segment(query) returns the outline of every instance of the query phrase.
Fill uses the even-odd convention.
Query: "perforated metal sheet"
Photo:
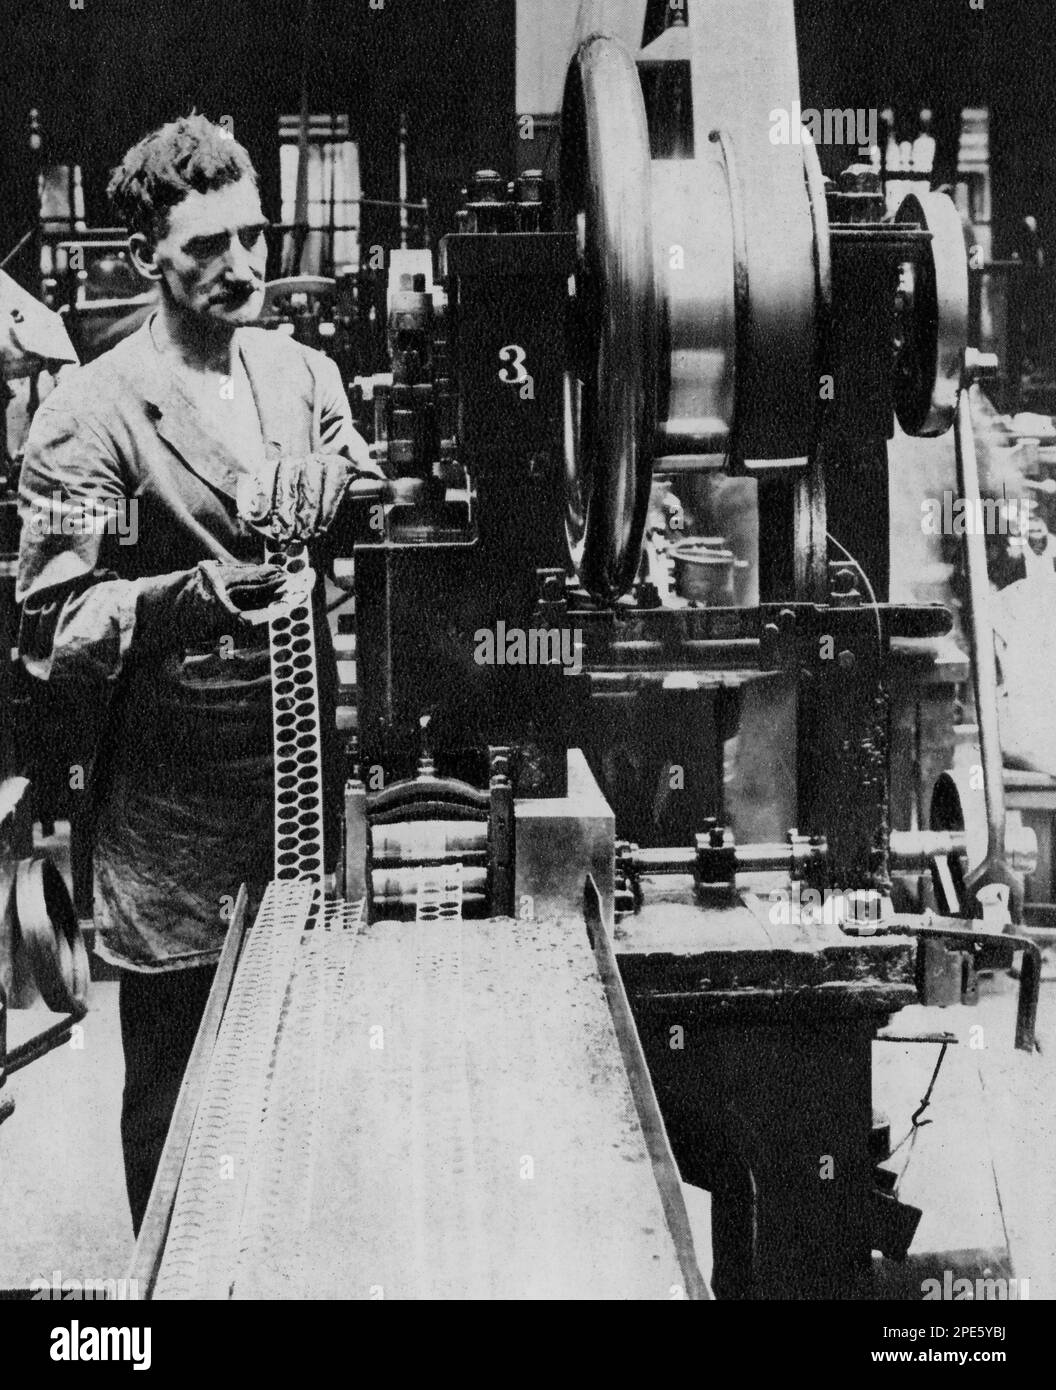
[[[269,622],[269,632],[273,694],[272,699],[275,769],[275,877],[280,880],[308,878],[321,882],[324,866],[320,720],[313,611],[309,600]],[[290,577],[300,581],[309,573],[304,545],[296,542],[284,550],[270,549],[268,559],[282,567]]]
[[[281,1101],[295,1122],[305,1123],[317,1109],[311,1089],[321,1072],[304,1050],[317,1040],[328,1001],[312,970],[334,939],[356,933],[363,904],[321,903],[317,887],[308,881],[270,883],[244,948],[207,1074],[178,1188],[154,1297],[165,1299],[230,1298],[246,1231],[257,1227],[253,1215],[263,1198],[258,1163],[263,1143],[274,1144],[280,1164],[287,1158]],[[275,1088],[273,1078],[280,1040],[292,1036],[299,1059],[298,1082],[306,1093],[296,1097]],[[292,982],[301,977],[301,985],[294,1000]],[[264,1134],[270,1104],[273,1118]]]
[[[340,927],[298,934],[287,991],[266,1000],[275,1022],[270,1046],[254,1012],[269,991],[256,988],[250,1009],[239,970],[230,1005],[246,1035],[222,1028],[215,1071],[177,1200],[157,1292],[163,1297],[404,1298],[678,1298],[683,1279],[582,922],[386,922],[359,929],[339,904]],[[217,1180],[217,1156],[238,1147],[235,1182]]]
[[[461,918],[463,886],[463,867],[460,863],[420,865],[417,870],[416,922],[456,921]]]
[[[306,1229],[313,1202],[314,1157],[326,1109],[327,1056],[363,907],[337,901],[326,903],[321,923],[301,943],[283,1009],[269,1079],[268,1094],[246,1195],[232,1297],[243,1299],[305,1298],[312,1264],[310,1251],[299,1241],[290,1242],[290,1234]]]

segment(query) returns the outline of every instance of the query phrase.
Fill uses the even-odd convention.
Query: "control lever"
[[[414,504],[423,500],[427,493],[426,481],[417,477],[377,478],[367,476],[358,478],[353,481],[345,495],[347,500],[359,503],[387,503]]]
[[[945,948],[945,954],[961,957],[958,985],[959,993],[974,995],[974,971],[998,966],[998,952],[1007,966],[1015,953],[1022,952],[1022,958],[1015,1028],[1015,1048],[1032,1053],[1040,1050],[1036,1035],[1036,1021],[1040,995],[1042,959],[1039,945],[1029,938],[1004,934],[996,938],[989,929],[975,930],[962,920],[940,919],[927,912],[922,919],[918,914],[893,914],[878,925],[871,925],[864,931],[856,925],[843,925],[841,929],[849,936],[867,934],[871,937],[910,936],[925,944]],[[936,1003],[944,1006],[957,1001],[949,996],[954,962],[945,960],[943,951],[925,949],[918,957],[918,988],[924,1004]],[[962,972],[965,965],[970,968],[967,980]]]

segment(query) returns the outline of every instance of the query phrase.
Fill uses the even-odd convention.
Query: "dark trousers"
[[[134,1231],[138,1235],[183,1077],[215,974],[215,965],[153,974],[122,970],[119,988],[119,1006],[125,1070],[121,1128],[127,1189]]]

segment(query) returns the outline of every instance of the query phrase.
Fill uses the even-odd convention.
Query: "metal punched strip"
[[[319,924],[319,930],[342,932],[356,930],[362,925],[365,906],[365,900],[359,899],[354,902],[349,902],[342,899],[330,899],[325,902]]]
[[[280,880],[307,878],[321,883],[324,871],[323,793],[316,641],[310,592],[304,603],[269,621],[272,680],[275,775],[275,877]],[[269,561],[280,566],[295,583],[309,574],[304,544],[296,542],[283,549],[269,548]]]
[[[270,884],[246,944],[206,1078],[181,1177],[154,1297],[172,1299],[229,1297],[239,1230],[252,1157],[266,1102],[269,1068],[277,1040],[282,1007],[298,946],[316,905],[317,885],[305,881]]]
[[[310,1251],[306,1239],[314,1192],[315,1156],[323,1117],[329,1057],[345,1024],[337,1012],[362,916],[362,903],[329,902],[315,931],[305,936],[285,1003],[264,1121],[253,1161],[243,1215],[239,1255],[232,1296],[239,1299],[303,1298],[310,1281]]]
[[[319,980],[319,955],[328,942],[313,932],[303,940],[283,1005],[269,1077],[264,1115],[253,1155],[236,1246],[232,1250],[232,1297],[297,1297],[296,1263],[302,1250],[294,1236],[304,1221],[297,1208],[311,1199],[311,1148],[317,1116],[323,998]],[[273,1214],[281,1210],[287,1237],[286,1247],[276,1260],[273,1242],[266,1237],[275,1229],[261,1230],[260,1219],[270,1208]],[[289,1078],[288,1057],[291,1051],[296,1054],[299,1086],[283,1086],[283,1077]]]
[[[298,1267],[306,1252],[297,1237],[307,1223],[312,1186],[312,1152],[318,1125],[327,999],[322,974],[331,941],[324,934],[312,932],[303,944],[284,1005],[263,1122],[250,1172],[237,1249],[232,1251],[234,1298],[299,1297],[304,1277]]]
[[[463,897],[463,865],[459,862],[445,864],[427,864],[417,867],[417,886],[415,910],[415,920],[419,922],[460,921],[462,917]]]

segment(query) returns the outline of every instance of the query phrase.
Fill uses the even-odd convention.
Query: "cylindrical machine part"
[[[561,226],[576,235],[580,264],[571,311],[574,348],[564,380],[565,430],[566,524],[571,558],[581,580],[592,593],[610,600],[625,592],[637,574],[650,493],[655,435],[660,338],[651,219],[649,137],[638,75],[631,55],[614,40],[597,37],[581,46],[566,78],[562,118],[561,173]]]
[[[926,872],[936,856],[968,855],[969,834],[964,831],[959,800],[952,818],[961,820],[961,826],[929,831],[893,832],[890,837],[890,866],[894,872]],[[828,851],[825,844],[799,841],[792,843],[760,843],[736,846],[735,860],[738,873],[787,872],[792,873],[808,864],[824,860]],[[673,847],[633,848],[624,860],[630,871],[641,874],[693,874],[698,854],[693,846]],[[1028,875],[1036,871],[1037,843],[1035,834],[1016,817],[1010,817],[1006,832],[1006,859],[1015,871]],[[946,775],[937,801],[941,808],[951,805],[949,798],[957,792],[954,782]]]
[[[967,838],[962,830],[933,831],[891,832],[889,861],[892,872],[928,872],[934,857],[966,853]]]
[[[792,844],[776,842],[735,846],[735,864],[738,873],[785,871],[791,873],[809,863],[823,860],[827,853],[826,844],[797,841]],[[697,861],[696,847],[634,848],[624,862],[633,872],[643,874],[693,874]]]
[[[408,244],[408,232],[409,224],[407,203],[408,199],[408,136],[406,114],[401,111],[399,138],[398,183],[399,205],[400,247],[404,250]]]
[[[896,213],[896,223],[918,224],[931,233],[931,243],[919,261],[904,264],[899,299],[901,326],[894,395],[896,415],[906,434],[933,438],[946,432],[955,419],[968,341],[969,279],[964,226],[954,202],[944,194],[926,192],[907,196]]]
[[[652,161],[653,233],[658,285],[665,308],[666,344],[669,364],[661,416],[657,426],[656,453],[666,459],[676,456],[725,456],[733,423],[736,343],[733,226],[728,185],[718,161],[710,158],[698,160],[656,160]]]
[[[430,870],[428,865],[414,867],[392,865],[371,870],[371,896],[375,909],[388,907],[417,908],[421,895],[422,879]],[[488,867],[484,865],[462,865],[461,870],[461,900],[463,906],[473,902],[485,902],[488,897]],[[437,865],[435,871],[442,874],[442,866]]]
[[[372,833],[372,860],[377,865],[409,865],[460,861],[487,854],[487,829],[475,821],[418,821],[401,824],[376,826]]]
[[[579,19],[579,45],[566,78],[561,125],[561,226],[577,235],[579,262],[570,303],[570,359],[565,378],[565,466],[570,556],[581,582],[596,597],[611,600],[626,590],[637,570],[652,471],[706,471],[724,463],[737,472],[803,466],[816,436],[818,320],[829,286],[827,213],[815,150],[795,137],[774,141],[775,107],[786,112],[798,103],[799,81],[791,0],[755,0],[748,26],[739,0],[714,0],[688,24],[669,26],[634,59],[600,6],[597,27]]]
[[[372,870],[372,897],[375,903],[399,903],[406,906],[415,906],[418,901],[421,873],[417,867],[394,867]],[[488,872],[485,866],[466,866],[462,874],[462,893],[463,903],[477,893],[482,899],[486,897]]]

